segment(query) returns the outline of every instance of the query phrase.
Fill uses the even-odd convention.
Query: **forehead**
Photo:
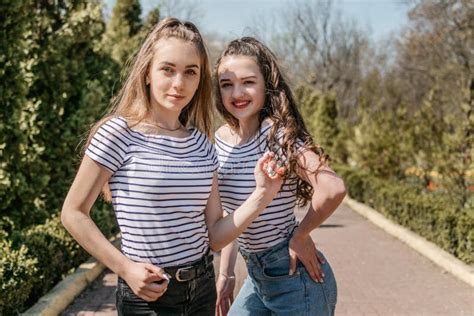
[[[222,59],[218,68],[218,73],[220,77],[235,76],[240,77],[253,75],[256,76],[261,76],[260,69],[254,57],[247,56],[237,55],[236,56],[232,55],[230,56],[226,56]]]
[[[175,38],[165,38],[157,41],[154,47],[153,63],[166,62],[172,63],[176,65],[186,65],[195,64],[200,65],[200,60],[201,60],[199,52],[194,43]]]

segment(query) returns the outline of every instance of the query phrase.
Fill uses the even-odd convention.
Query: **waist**
[[[169,275],[171,279],[174,279],[179,282],[184,282],[189,281],[201,276],[211,269],[213,268],[213,257],[212,253],[208,250],[206,254],[200,259],[190,263],[183,265],[167,267],[163,268],[168,275]]]

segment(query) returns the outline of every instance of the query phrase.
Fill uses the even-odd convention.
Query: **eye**
[[[231,86],[232,86],[232,84],[227,82],[225,83],[223,83],[219,86],[222,88],[227,88]]]
[[[243,84],[249,85],[253,84],[256,82],[251,80],[247,80],[243,82],[245,83]]]
[[[165,66],[160,69],[162,70],[166,73],[172,73],[173,71],[173,69],[172,68],[168,66]]]
[[[193,75],[197,75],[197,72],[193,69],[188,69],[186,72],[186,74],[193,76]]]

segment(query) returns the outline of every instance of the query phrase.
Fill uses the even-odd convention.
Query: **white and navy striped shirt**
[[[113,173],[109,181],[113,206],[122,235],[122,252],[130,259],[140,262],[148,262],[163,267],[181,265],[200,259],[209,249],[209,241],[204,212],[211,191],[213,175],[219,165],[215,149],[206,136],[193,127],[188,131],[192,134],[184,138],[177,138],[168,136],[143,134],[130,128],[124,118],[117,117],[109,120],[100,127],[86,150],[88,156]]]
[[[258,160],[268,149],[267,138],[272,125],[268,125],[261,128],[259,134],[244,145],[233,145],[226,142],[216,134],[216,149],[218,153],[219,165],[219,189],[224,211],[231,213],[243,203],[255,189],[256,185],[254,174],[254,169]],[[294,210],[296,203],[296,181],[291,183],[284,183],[277,196],[269,205],[249,226],[237,239],[240,247],[244,250],[250,252],[255,252],[267,249],[286,239],[297,226]],[[278,130],[277,138],[280,142],[283,136],[282,131]]]

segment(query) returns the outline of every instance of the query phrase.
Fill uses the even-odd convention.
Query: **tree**
[[[368,37],[359,29],[354,21],[341,16],[340,12],[334,9],[332,0],[320,0],[316,1],[299,1],[281,13],[280,19],[269,28],[263,23],[259,23],[262,37],[268,37],[265,33],[266,28],[276,34],[267,39],[270,45],[290,70],[290,76],[295,81],[309,85],[324,94],[330,93],[334,94],[342,116],[347,117],[356,106],[359,95],[358,90],[362,76],[362,63],[365,51],[369,45]]]
[[[114,60],[121,65],[124,65],[125,63],[135,52],[139,43],[135,37],[141,31],[142,23],[140,16],[142,12],[140,2],[139,0],[117,0],[112,12],[112,16],[110,21],[107,25],[106,33],[104,35],[103,48],[108,51]]]

